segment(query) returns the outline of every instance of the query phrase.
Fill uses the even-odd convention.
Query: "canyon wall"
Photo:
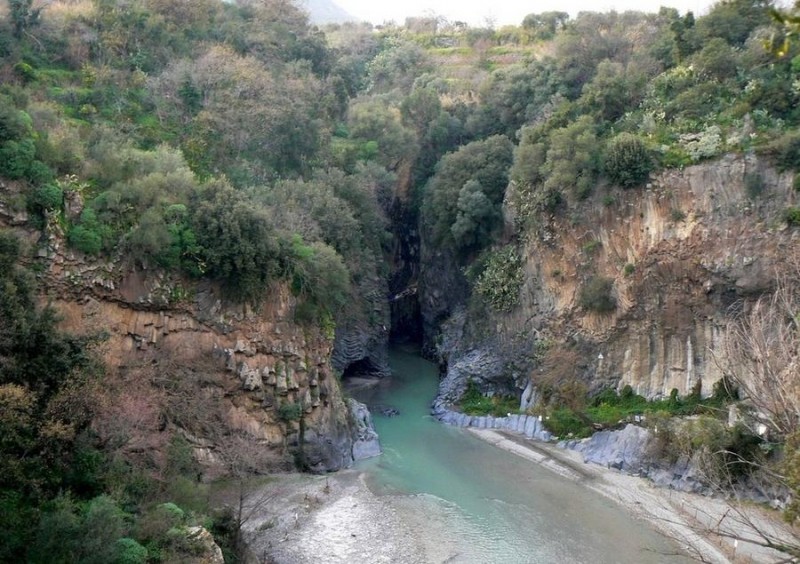
[[[94,428],[103,440],[116,442],[126,454],[156,465],[170,436],[178,433],[188,441],[209,475],[225,473],[232,460],[251,450],[266,466],[289,467],[300,453],[305,466],[318,472],[348,467],[357,457],[377,449],[377,437],[358,420],[364,407],[343,398],[337,372],[331,360],[334,349],[333,329],[294,322],[295,299],[285,285],[274,283],[257,309],[228,302],[215,284],[134,266],[121,255],[106,261],[88,258],[68,250],[56,216],[48,218],[44,233],[27,229],[25,213],[5,207],[0,208],[0,227],[13,228],[32,250],[31,268],[37,275],[42,301],[50,303],[59,313],[62,330],[96,338],[96,349],[106,368]],[[370,338],[359,339],[369,346],[385,350],[385,345],[369,345]],[[337,340],[348,342],[355,340],[346,335]],[[6,197],[14,186],[3,186]],[[352,350],[339,358],[360,354]]]
[[[654,175],[645,187],[628,190],[597,188],[591,199],[525,228],[515,227],[510,185],[506,200],[507,229],[519,232],[524,274],[519,304],[508,313],[499,313],[436,285],[436,280],[463,277],[456,268],[448,268],[447,259],[423,248],[422,278],[429,289],[421,301],[427,328],[436,325],[442,330],[427,332],[428,343],[447,367],[440,394],[447,403],[459,396],[468,378],[476,381],[485,392],[507,392],[513,385],[517,393],[550,377],[553,372],[576,375],[592,390],[630,385],[636,392],[650,398],[668,396],[673,388],[685,396],[699,383],[704,396],[723,375],[714,358],[724,337],[724,325],[738,312],[748,308],[754,298],[773,289],[777,272],[798,243],[798,231],[785,223],[784,212],[797,201],[790,174],[780,174],[756,156],[732,156]],[[580,290],[593,276],[612,280],[616,308],[610,313],[593,313],[580,305]],[[459,287],[452,280],[447,287]]]

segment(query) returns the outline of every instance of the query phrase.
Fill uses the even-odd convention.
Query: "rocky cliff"
[[[446,401],[457,397],[470,377],[486,391],[504,392],[515,385],[518,392],[556,373],[580,378],[592,389],[630,384],[636,392],[647,397],[667,396],[674,387],[683,396],[699,383],[705,396],[722,374],[713,359],[723,337],[723,328],[732,313],[747,307],[751,299],[771,289],[786,253],[798,242],[798,232],[784,222],[783,211],[797,201],[790,174],[780,174],[756,156],[729,156],[681,170],[669,170],[652,177],[646,187],[625,191],[597,188],[593,197],[571,209],[539,220],[534,226],[519,229],[524,278],[518,305],[508,313],[499,313],[441,287],[431,289],[438,277],[457,289],[460,273],[444,258],[423,250],[422,279],[430,282],[421,301],[427,329],[436,326],[426,337],[448,369],[440,391]],[[617,306],[611,313],[593,313],[580,304],[580,290],[594,276],[613,281],[612,296]],[[510,204],[511,185],[505,209],[511,225],[517,212]]]
[[[49,218],[43,234],[24,227],[28,218],[6,206],[0,209],[0,227],[12,227],[32,247],[42,300],[50,302],[60,314],[62,328],[73,333],[100,336],[98,349],[107,369],[95,426],[99,436],[120,446],[129,455],[157,464],[168,438],[176,433],[186,438],[209,473],[221,473],[246,452],[258,452],[258,459],[267,466],[286,467],[300,453],[306,466],[319,472],[348,467],[353,460],[378,453],[377,437],[371,429],[368,412],[358,402],[345,402],[331,361],[335,337],[318,327],[294,322],[295,299],[284,285],[274,284],[258,309],[227,302],[216,285],[133,266],[121,255],[107,261],[89,259],[67,249],[56,217]],[[13,186],[3,186],[6,196],[13,192]]]

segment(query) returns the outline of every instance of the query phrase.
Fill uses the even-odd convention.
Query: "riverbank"
[[[432,514],[424,496],[379,496],[372,493],[365,482],[365,472],[351,469],[324,476],[315,476],[295,474],[280,477],[266,488],[252,494],[245,503],[254,510],[242,528],[242,533],[249,550],[246,564],[349,564],[365,562],[380,564],[420,564],[457,562],[459,551],[455,540],[448,537],[443,529],[440,535],[436,529],[446,522],[447,516]]]
[[[578,482],[622,506],[630,513],[647,521],[664,535],[676,541],[690,557],[704,562],[765,563],[785,561],[785,557],[770,549],[759,545],[762,541],[757,530],[776,538],[792,539],[792,532],[772,514],[756,506],[734,507],[723,500],[658,488],[647,480],[583,462],[580,453],[559,448],[552,444],[534,441],[506,431],[469,428],[469,432],[499,448],[536,463],[568,479]]]
[[[326,476],[286,475],[251,495],[246,502],[246,520],[242,530],[250,551],[248,563],[298,564],[370,562],[392,564],[415,564],[469,562],[457,538],[448,535],[447,527],[454,515],[423,496],[395,496],[375,495],[366,484],[364,471],[350,469]],[[774,534],[790,534],[785,527],[759,508],[750,506],[741,514],[731,510],[725,501],[655,487],[646,480],[583,462],[579,453],[503,431],[488,429],[469,429],[471,434],[501,449],[545,468],[618,504],[675,542],[683,553],[695,560],[718,563],[778,562],[782,558],[773,551],[742,540],[736,542],[725,535],[748,538],[753,524]]]

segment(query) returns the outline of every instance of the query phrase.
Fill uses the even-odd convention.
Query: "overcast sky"
[[[704,13],[714,0],[575,0],[568,2],[561,0],[398,0],[334,0],[337,4],[358,18],[377,24],[392,20],[401,24],[407,16],[430,15],[444,16],[451,21],[464,21],[472,25],[483,25],[487,17],[492,18],[496,25],[512,24],[519,25],[526,14],[557,10],[569,12],[573,16],[582,11],[615,11],[638,10],[656,13],[661,5],[675,7],[682,13],[690,9],[697,15]]]

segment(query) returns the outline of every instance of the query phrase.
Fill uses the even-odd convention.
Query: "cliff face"
[[[43,301],[48,301],[60,312],[62,329],[73,333],[102,335],[98,349],[108,371],[101,385],[95,429],[103,440],[119,445],[126,454],[157,464],[171,435],[179,433],[190,442],[197,457],[211,474],[225,472],[233,460],[248,452],[258,452],[263,464],[284,467],[301,451],[309,468],[320,471],[340,469],[353,463],[353,443],[358,443],[356,455],[376,449],[363,440],[378,442],[373,432],[368,438],[354,416],[360,406],[345,403],[331,361],[334,337],[317,327],[294,323],[295,300],[287,288],[275,284],[258,310],[227,303],[215,285],[126,266],[122,256],[107,262],[88,260],[67,250],[54,217],[42,237],[19,226],[25,220],[9,212],[0,215],[0,226],[13,227],[38,250],[37,264]]]
[[[599,193],[570,213],[549,218],[526,233],[522,244],[524,279],[519,305],[507,315],[476,307],[443,306],[431,297],[421,302],[431,318],[446,310],[449,317],[438,340],[439,352],[448,365],[448,376],[443,380],[442,395],[450,399],[473,373],[486,391],[507,389],[510,377],[519,389],[548,377],[548,372],[572,372],[592,387],[629,385],[646,397],[667,396],[673,388],[686,395],[699,381],[706,396],[722,375],[713,358],[723,339],[723,327],[733,312],[748,307],[749,300],[771,289],[788,250],[797,244],[798,234],[783,221],[783,211],[797,200],[789,174],[780,174],[755,157],[728,156],[719,160],[657,175],[644,189],[613,192],[613,201]],[[603,314],[591,312],[580,306],[580,289],[592,276],[612,279],[616,310]],[[492,356],[498,368],[490,378],[469,358]],[[422,268],[433,272],[439,265],[429,259]],[[509,218],[516,211],[507,206]]]

